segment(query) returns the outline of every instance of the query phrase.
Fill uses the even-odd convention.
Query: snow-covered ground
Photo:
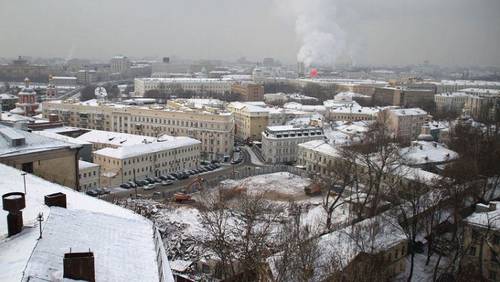
[[[245,146],[241,148],[243,148],[249,153],[250,157],[251,163],[255,165],[264,166],[265,164],[261,162],[252,149],[246,146]]]
[[[265,193],[270,196],[274,200],[300,200],[310,198],[304,194],[304,188],[310,185],[312,181],[308,178],[304,178],[287,172],[278,172],[275,173],[260,175],[247,178],[240,180],[226,180],[220,183],[224,189],[228,189],[238,187],[246,189],[247,192],[251,194],[256,194]]]
[[[436,254],[432,256],[428,265],[425,265],[427,257],[425,253],[421,254],[416,254],[414,259],[414,269],[412,277],[412,281],[417,282],[423,282],[432,281],[433,279],[434,268],[436,264],[438,257]],[[407,281],[408,276],[410,271],[410,255],[403,259],[407,260],[406,261],[406,265],[405,272],[401,273],[394,278],[393,281]],[[442,257],[440,263],[440,269],[446,265],[448,261],[448,257]]]

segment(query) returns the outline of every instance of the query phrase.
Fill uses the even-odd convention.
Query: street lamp
[[[26,195],[26,174],[27,174],[26,172],[22,172],[21,174],[23,178],[24,188],[24,194]]]

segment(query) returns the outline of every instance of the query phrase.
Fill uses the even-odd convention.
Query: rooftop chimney
[[[45,205],[50,206],[48,207],[53,207],[53,206],[65,208],[67,207],[66,199],[66,195],[64,193],[58,192],[59,193],[55,193],[47,195],[44,198]]]
[[[95,274],[94,257],[93,253],[89,251],[90,252],[72,253],[67,253],[64,255],[63,272],[63,278],[73,279],[74,280],[82,280],[86,281],[95,282]]]
[[[25,208],[25,197],[24,193],[20,192],[13,192],[2,195],[3,209],[9,212],[7,216],[8,234],[9,237],[19,233],[22,231],[23,223],[22,211],[21,210]]]

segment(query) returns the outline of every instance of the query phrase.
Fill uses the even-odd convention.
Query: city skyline
[[[214,59],[233,60],[243,56],[255,61],[265,57],[273,57],[287,63],[295,63],[303,46],[309,44],[315,38],[308,35],[317,31],[325,32],[333,37],[331,44],[319,44],[320,53],[313,62],[326,59],[330,62],[351,62],[356,65],[399,65],[418,64],[428,61],[433,64],[451,66],[500,65],[500,57],[496,55],[500,42],[500,20],[494,13],[500,9],[500,2],[485,0],[475,2],[446,0],[436,3],[427,0],[418,2],[390,0],[375,4],[368,1],[306,1],[296,0],[288,2],[280,0],[269,1],[259,0],[248,3],[244,1],[224,1],[218,5],[194,0],[175,2],[154,0],[142,7],[131,1],[120,1],[110,0],[103,3],[92,1],[77,3],[54,0],[39,2],[29,0],[20,2],[2,2],[0,12],[0,31],[6,44],[2,44],[0,51],[3,57],[15,57],[19,55],[39,57],[87,58],[104,59],[121,53],[130,57],[169,56],[196,59]],[[27,18],[40,18],[34,26]],[[297,25],[304,22],[308,23],[304,31]]]

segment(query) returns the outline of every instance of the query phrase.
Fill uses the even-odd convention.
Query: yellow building
[[[226,155],[230,155],[233,149],[234,137],[234,122],[233,115],[229,112],[210,113],[206,111],[189,109],[181,110],[157,105],[148,106],[135,106],[98,102],[94,100],[84,102],[72,102],[48,101],[43,104],[43,116],[47,117],[51,114],[57,114],[66,125],[85,128],[158,137],[166,134],[174,136],[187,136],[201,141],[202,158],[213,159],[219,159]]]
[[[244,103],[238,102],[233,102],[228,105],[227,108],[229,111],[233,113],[235,124],[234,130],[235,138],[242,141],[253,140],[261,141],[261,134],[269,124],[269,110],[265,108]]]

